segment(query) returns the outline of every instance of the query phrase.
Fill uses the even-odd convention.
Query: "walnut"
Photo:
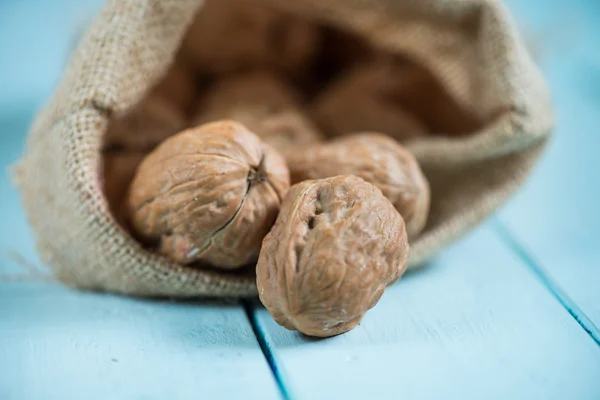
[[[280,213],[273,228],[264,240],[257,266],[257,282],[260,300],[278,323],[288,329],[296,329],[307,335],[327,337],[346,332],[358,324],[366,312],[376,304],[387,286],[398,280],[407,268],[409,248],[402,217],[378,188],[355,176],[346,175],[319,180],[305,181],[293,186],[284,199]]]
[[[301,72],[314,54],[319,36],[317,30],[309,22],[288,14],[283,14],[278,10],[256,1],[246,0],[206,0],[182,42],[182,53],[200,69],[212,73],[219,74],[235,72],[240,70],[260,68],[271,68],[296,74]]]
[[[481,121],[462,106],[459,100],[446,89],[440,78],[435,76],[430,70],[409,60],[394,56],[379,55],[376,60],[355,68],[337,80],[316,99],[312,106],[313,116],[328,134],[335,136],[353,132],[371,130],[385,133],[400,141],[412,139],[425,135],[457,136],[471,133],[481,128]]]
[[[187,124],[185,115],[174,104],[162,97],[154,94],[148,96],[130,110],[111,119],[104,137],[104,148],[108,151],[123,151],[148,152],[152,150],[162,141],[185,128]]]
[[[192,68],[183,61],[177,59],[169,68],[166,72],[160,79],[157,85],[151,89],[151,93],[159,96],[168,101],[178,109],[180,113],[186,114],[190,113],[195,102],[197,89],[197,83]]]
[[[296,152],[301,149],[314,145],[322,141],[321,135],[313,125],[311,121],[304,116],[301,112],[293,110],[288,110],[264,119],[255,125],[261,139],[279,151],[286,159]]]
[[[203,103],[200,108],[196,121],[201,123],[224,118],[235,120],[244,124],[264,141],[272,146],[285,156],[307,146],[321,142],[322,138],[316,127],[303,113],[300,108],[300,95],[293,90],[292,86],[274,75],[267,72],[251,72],[231,75],[216,82],[211,91],[206,94]]]
[[[360,35],[327,24],[323,24],[318,26],[320,38],[314,59],[308,74],[309,76],[306,81],[301,83],[303,91],[307,91],[313,96],[319,93],[330,84],[348,71],[359,65],[369,62],[379,57],[379,52]]]
[[[281,201],[289,186],[289,172],[282,157],[241,124],[226,120],[206,124],[180,133],[166,140],[142,161],[131,186],[128,199],[128,206],[132,229],[145,241],[155,244],[160,253],[182,264],[200,263],[228,269],[241,267],[256,260],[262,240],[272,226],[279,210]]]
[[[125,222],[126,212],[124,205],[129,186],[135,174],[136,168],[144,158],[145,154],[141,152],[117,152],[104,154],[103,157],[100,181],[102,185],[107,203],[111,212],[117,221],[122,224]]]
[[[393,78],[385,69],[377,64],[355,68],[337,80],[315,99],[311,108],[313,118],[328,136],[333,137],[361,131],[376,131],[384,133],[400,141],[407,140],[427,134],[427,127],[414,115],[401,105],[395,103],[386,95]]]
[[[330,142],[298,152],[287,159],[293,183],[311,179],[318,179],[345,174],[351,174],[356,175],[377,186],[392,203],[404,218],[408,235],[411,239],[417,236],[425,226],[429,212],[430,196],[429,184],[416,160],[409,151],[392,139],[382,134],[374,133],[363,133],[339,138]]]

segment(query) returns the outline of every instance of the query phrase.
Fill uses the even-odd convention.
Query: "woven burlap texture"
[[[196,12],[203,5],[201,0],[110,0],[105,6],[82,39],[71,60],[58,90],[35,120],[28,138],[26,153],[15,168],[15,178],[43,261],[51,267],[55,276],[66,284],[84,289],[101,290],[139,296],[250,296],[256,293],[254,278],[184,267],[147,252],[116,223],[109,212],[98,181],[102,138],[109,116],[132,107],[166,70]],[[486,122],[475,134],[453,138],[431,137],[410,144],[431,182],[433,199],[430,220],[426,230],[411,247],[411,267],[417,266],[480,222],[502,203],[522,184],[542,150],[553,126],[553,115],[549,93],[538,70],[528,54],[506,9],[500,2],[492,0],[278,0],[266,0],[290,11],[361,34],[374,45],[393,52],[406,55],[428,67],[462,107]]]

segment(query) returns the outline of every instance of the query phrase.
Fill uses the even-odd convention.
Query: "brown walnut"
[[[340,136],[356,132],[367,131],[377,131],[387,134],[397,140],[402,141],[425,135],[428,128],[414,115],[401,105],[394,103],[386,94],[395,78],[376,62],[374,65],[361,66],[353,69],[334,82],[320,95],[315,99],[311,108],[313,117],[326,134],[331,137]]]
[[[299,149],[321,142],[322,138],[317,129],[301,110],[300,105],[300,95],[287,83],[273,74],[266,72],[252,72],[231,75],[216,82],[211,90],[206,94],[198,114],[196,121],[200,123],[218,119],[230,119],[238,121],[244,124],[264,141],[275,148],[286,157]]]
[[[291,15],[282,13],[278,10],[253,0],[206,0],[202,6],[182,43],[182,54],[194,63],[198,69],[211,73],[220,74],[259,68],[269,68],[296,74],[301,73],[314,54],[319,37],[318,32],[311,23]]]
[[[161,96],[175,106],[182,113],[186,115],[191,112],[196,99],[197,91],[197,84],[193,69],[189,64],[182,60],[175,60],[168,69],[164,75],[160,78],[158,83],[151,89],[151,93]]]
[[[144,157],[144,153],[140,152],[117,152],[104,154],[102,163],[101,176],[100,180],[102,185],[109,209],[117,222],[123,224],[126,217],[125,201],[127,192],[130,184],[135,174],[136,169]]]
[[[104,149],[109,152],[121,152],[125,151],[148,152],[152,150],[165,139],[184,129],[187,123],[184,113],[175,105],[161,96],[154,94],[148,96],[130,110],[114,116],[110,121],[104,137]]]
[[[337,136],[353,132],[371,130],[385,133],[400,141],[412,139],[425,135],[433,135],[456,136],[468,134],[480,129],[482,122],[461,106],[458,100],[444,86],[441,80],[425,67],[403,58],[380,55],[376,60],[354,68],[333,83],[313,102],[312,113],[327,135]]]
[[[128,205],[132,227],[140,237],[157,246],[160,253],[182,264],[198,263],[223,268],[234,268],[241,267],[256,260],[262,240],[272,226],[279,210],[281,201],[289,186],[289,172],[282,157],[241,124],[233,121],[218,121],[185,131],[166,140],[143,160],[137,171],[129,192]]]
[[[264,240],[257,266],[257,282],[260,300],[278,323],[288,329],[295,329],[312,336],[331,336],[348,331],[359,323],[367,311],[375,305],[387,286],[397,281],[406,269],[409,252],[409,248],[402,217],[379,189],[356,176],[344,175],[321,180],[305,181],[293,186],[284,199],[280,213],[273,228]]]
[[[288,164],[290,171],[292,183],[313,179],[318,179],[345,174],[352,174],[362,178],[378,187],[392,203],[404,218],[408,235],[411,239],[417,236],[425,227],[428,217],[430,202],[430,190],[428,182],[414,156],[401,145],[386,135],[375,133],[362,133],[338,138],[330,142],[300,151],[288,158]]]
[[[126,112],[115,115],[109,122],[104,138],[101,169],[99,178],[110,210],[115,218],[120,223],[124,223],[126,211],[124,206],[127,190],[137,167],[145,155],[151,151],[165,139],[185,128],[186,124],[186,118],[177,105],[155,90],[147,97],[131,109]]]

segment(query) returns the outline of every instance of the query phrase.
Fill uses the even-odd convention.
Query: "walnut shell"
[[[458,101],[446,90],[439,78],[426,68],[408,60],[384,55],[379,57],[376,61],[354,68],[336,81],[317,98],[313,104],[313,116],[327,133],[333,136],[337,136],[351,132],[372,130],[388,134],[397,140],[402,141],[429,134],[453,136],[468,134],[481,128],[481,121],[462,107]]]
[[[186,115],[191,112],[196,99],[197,89],[197,83],[192,68],[184,62],[180,60],[176,60],[161,78],[157,85],[151,91],[151,92],[165,99],[175,106],[182,114]]]
[[[340,78],[315,99],[311,108],[313,118],[328,136],[333,137],[340,136],[355,132],[368,131],[375,131],[385,133],[397,140],[402,141],[427,134],[427,127],[412,114],[402,107],[386,98],[380,87],[382,82],[389,84],[390,77],[385,75],[377,66],[373,67],[359,67],[352,70]],[[382,79],[384,75],[386,79]]]
[[[304,114],[296,110],[289,110],[277,114],[257,122],[255,128],[262,140],[276,149],[283,155],[286,160],[300,149],[315,145],[323,141],[322,136],[310,120],[306,118]]]
[[[322,136],[310,120],[304,115],[299,106],[300,96],[289,84],[275,75],[264,71],[232,75],[217,81],[211,90],[206,94],[195,121],[200,123],[225,118],[235,120],[244,124],[264,141],[278,150],[284,157],[300,148],[304,148],[322,141]]]
[[[356,326],[367,311],[375,305],[383,293],[386,286],[398,280],[407,268],[409,248],[402,217],[379,189],[356,176],[346,175],[312,181],[305,181],[293,186],[284,199],[280,213],[271,232],[265,237],[257,266],[257,282],[260,300],[278,323],[288,329],[296,329],[307,335],[326,337],[346,332]]]
[[[242,125],[233,121],[218,121],[187,130],[168,139],[143,160],[131,185],[128,202],[131,224],[135,232],[147,241],[155,243],[160,253],[182,264],[203,263],[222,268],[234,268],[241,267],[256,260],[262,240],[272,226],[279,210],[281,201],[289,186],[289,172],[282,157]]]
[[[159,95],[149,95],[134,107],[126,112],[118,115],[111,119],[104,137],[104,148],[110,151],[115,150],[121,151],[126,150],[138,152],[148,152],[152,150],[165,139],[184,129],[187,123],[184,113],[180,110],[174,104]]]
[[[117,221],[122,224],[126,217],[126,210],[124,206],[126,199],[126,195],[130,184],[135,174],[136,169],[143,159],[145,154],[141,152],[121,152],[117,153],[107,153],[103,155],[101,174],[100,180],[102,185],[109,209]]]
[[[330,142],[302,151],[298,151],[287,159],[293,184],[305,180],[320,179],[345,174],[352,174],[360,177],[379,188],[392,203],[403,217],[409,238],[414,238],[424,229],[428,217],[430,202],[430,190],[428,182],[417,161],[411,153],[398,143],[386,135],[375,133],[363,133],[339,138]]]
[[[248,0],[206,0],[185,37],[181,47],[183,55],[193,62],[199,69],[216,74],[222,74],[257,68],[271,68],[292,73],[301,73],[303,68],[313,56],[319,36],[317,30],[308,22],[294,16],[285,14],[260,2]]]

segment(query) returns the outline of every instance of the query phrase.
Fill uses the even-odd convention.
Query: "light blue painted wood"
[[[263,309],[257,316],[284,380],[299,398],[355,398],[378,395],[382,398],[598,398],[600,369],[598,349],[517,259],[486,227],[446,252],[431,269],[413,274],[391,289],[358,329],[344,336],[323,341],[311,341],[277,327]],[[83,398],[276,398],[276,388],[240,307],[202,303],[196,304],[156,303],[91,294],[80,294],[54,285],[36,284],[0,284],[0,398],[9,398]],[[598,215],[580,211],[598,203],[598,191],[581,171],[599,166],[592,159],[599,140],[590,134],[599,121],[590,114],[598,111],[598,80],[593,78],[600,63],[598,55],[587,51],[596,38],[567,6],[583,4],[593,8],[594,2],[558,0],[510,1],[532,28],[543,27],[542,63],[558,96],[560,129],[547,157],[525,191],[502,212],[502,220],[591,316],[596,316],[597,254],[590,251]],[[66,42],[75,21],[64,7],[80,2],[24,1],[7,0],[0,3],[0,56],[5,62],[0,65],[0,104],[3,108],[46,97],[55,82],[68,49]],[[35,263],[37,259],[15,195],[3,175],[0,186],[0,272],[18,272],[22,269],[7,257],[6,249],[16,250]],[[22,142],[4,138],[24,130],[30,111],[9,120],[0,118],[0,166],[15,159]],[[566,38],[547,28],[549,19],[560,21],[563,32],[570,25]],[[24,47],[14,37],[36,45]],[[35,3],[39,14],[27,14]],[[581,189],[582,196],[569,196]]]
[[[188,303],[153,302],[71,291],[57,285],[45,284],[3,283],[0,289],[0,399],[158,399],[276,399],[280,398],[277,387],[242,308],[238,304],[228,305],[204,302]]]
[[[484,228],[448,251],[430,269],[408,277],[386,294],[357,330],[340,337],[324,341],[313,341],[278,327],[262,308],[256,314],[289,388],[301,398],[358,397],[381,394],[390,398],[557,398],[597,399],[600,393],[598,349],[558,303],[552,300],[548,281],[530,274],[524,258],[519,258],[519,248],[508,248],[507,244],[521,246],[519,238],[536,250],[535,254],[577,301],[595,318],[600,302],[597,228],[599,220],[597,179],[600,167],[596,157],[599,140],[593,129],[600,126],[598,116],[600,53],[590,51],[599,34],[590,30],[594,16],[600,16],[598,2],[560,0],[519,2],[515,0],[509,2],[523,22],[552,86],[559,110],[559,130],[546,157],[527,188],[502,214],[502,221],[517,233],[517,239],[499,244],[500,231]],[[588,10],[584,18],[580,10]]]
[[[600,136],[598,132],[600,125],[600,47],[598,43],[600,32],[597,22],[600,15],[600,3],[592,1],[543,1],[544,7],[537,7],[541,1],[525,2],[514,0],[509,2],[516,14],[521,16],[521,23],[526,26],[533,21],[531,29],[542,53],[541,64],[553,93],[557,114],[557,129],[547,152],[525,189],[500,212],[499,235],[506,234],[517,250],[522,252],[533,268],[538,270],[549,286],[554,286],[558,297],[569,306],[596,339],[600,341],[600,208]],[[544,18],[540,18],[538,10],[542,10]]]
[[[597,399],[600,391],[600,349],[541,284],[522,266],[520,260],[485,226],[444,252],[429,268],[409,274],[385,293],[379,304],[369,312],[359,327],[347,334],[324,340],[312,340],[278,326],[263,308],[258,309],[257,318],[273,351],[288,388],[298,399],[363,398],[394,399]]]
[[[39,264],[18,196],[4,173],[0,177],[0,342],[0,399],[170,399],[231,398],[270,399],[280,398],[278,388],[241,304],[155,302],[73,291],[55,284],[35,283],[8,283],[5,279],[27,271],[10,257],[10,252],[17,252],[30,262]],[[30,112],[8,118],[0,117],[0,166],[2,170],[16,159],[21,150]]]
[[[282,397],[241,304],[152,302],[97,294],[76,292],[55,284],[32,282],[8,283],[7,279],[17,278],[28,271],[10,255],[15,252],[34,265],[40,265],[16,192],[11,185],[5,168],[17,159],[23,148],[25,135],[36,105],[48,96],[59,77],[77,28],[103,2],[97,0],[53,2],[36,0],[8,1],[0,3],[0,108],[0,288],[0,399],[169,399],[230,398],[273,399]]]

